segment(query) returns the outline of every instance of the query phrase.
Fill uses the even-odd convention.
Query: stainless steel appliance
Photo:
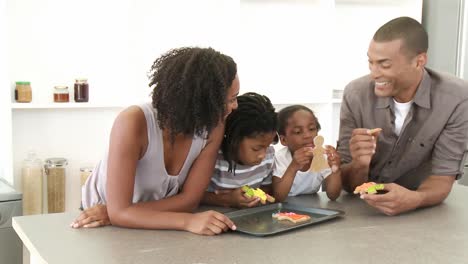
[[[12,217],[22,215],[22,194],[18,192],[10,185],[4,179],[0,178],[0,263],[17,264],[22,264],[22,243],[12,227]]]

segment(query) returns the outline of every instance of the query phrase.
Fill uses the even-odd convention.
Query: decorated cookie
[[[368,133],[369,135],[373,135],[377,133],[382,131],[382,129],[380,128],[373,128],[375,129],[370,129]]]
[[[307,221],[311,219],[312,218],[308,215],[305,215],[297,214],[293,212],[280,212],[278,213],[274,213],[273,212],[272,217],[278,220],[286,220],[294,223],[298,223]]]
[[[374,182],[366,182],[368,183],[364,183],[361,185],[356,187],[354,191],[354,194],[360,193],[361,194],[366,194],[364,193],[371,194],[376,194],[377,192],[377,191],[385,189],[383,184],[378,184]]]
[[[263,204],[266,204],[266,200],[267,201],[271,203],[275,202],[275,198],[269,195],[259,188],[254,189],[246,185],[242,187],[242,191],[244,191],[246,196],[250,198],[255,197],[256,197],[260,198],[260,202]]]

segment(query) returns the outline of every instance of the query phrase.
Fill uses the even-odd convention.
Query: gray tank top
[[[162,131],[158,125],[156,111],[150,103],[139,106],[145,115],[147,125],[148,145],[146,152],[137,164],[133,197],[133,203],[157,200],[172,196],[178,193],[184,182],[194,161],[198,156],[206,144],[206,133],[201,137],[194,136],[190,149],[179,175],[169,175],[165,169],[163,149],[163,138]],[[82,189],[82,205],[85,209],[93,206],[97,204],[107,204],[106,195],[107,165],[108,154],[107,151],[103,158],[97,165],[92,174],[87,180]]]

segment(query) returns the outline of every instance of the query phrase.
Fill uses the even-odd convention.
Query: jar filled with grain
[[[22,203],[23,207],[23,215],[42,214],[43,206],[43,174],[42,161],[37,157],[35,152],[31,151],[27,154],[27,158],[23,161],[21,173],[22,179],[22,185],[23,199]]]
[[[45,160],[45,172],[47,179],[47,193],[48,213],[59,213],[65,211],[65,194],[66,172],[66,167],[68,163],[65,158],[50,158]]]

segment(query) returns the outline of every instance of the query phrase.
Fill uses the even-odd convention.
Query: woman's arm
[[[141,138],[147,138],[145,117],[140,109],[138,115],[133,117],[122,116],[122,119],[118,118],[111,134],[111,145],[109,153],[107,188],[108,204],[108,211],[112,224],[122,225],[128,227],[158,228],[165,223],[157,223],[162,219],[159,217],[155,217],[156,211],[189,212],[195,209],[200,201],[209,182],[214,166],[217,154],[222,138],[224,126],[221,124],[214,129],[209,137],[206,145],[192,165],[180,194],[160,200],[134,204],[132,202],[136,165],[144,147]],[[168,224],[178,222],[166,218]],[[180,228],[180,226],[176,225],[175,228]]]
[[[121,113],[117,118],[112,129],[109,152],[107,186],[107,211],[111,223],[115,225],[133,228],[186,230],[201,234],[217,234],[229,228],[235,228],[230,220],[222,214],[213,211],[196,214],[178,213],[182,211],[191,211],[197,206],[209,179],[214,162],[222,134],[222,126],[217,127],[209,138],[206,146],[194,163],[189,174],[181,194],[158,201],[147,202],[132,204],[136,167],[139,159],[143,156],[148,144],[147,140],[146,121],[143,113],[138,107],[132,107]]]

